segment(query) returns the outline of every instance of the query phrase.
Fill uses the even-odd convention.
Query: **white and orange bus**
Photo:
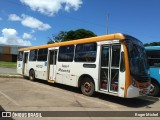
[[[148,94],[150,87],[150,79],[148,75],[148,67],[147,63],[145,50],[142,43],[140,41],[133,37],[119,33],[115,33],[117,34],[112,34],[82,39],[44,45],[19,49],[19,52],[17,64],[17,72],[25,76],[29,77],[30,80],[39,79],[47,80],[49,82],[53,82],[67,85],[81,88],[81,90],[84,95],[91,96],[95,91],[103,93],[117,96],[127,98],[137,97],[143,94]]]

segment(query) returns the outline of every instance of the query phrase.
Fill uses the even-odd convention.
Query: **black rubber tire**
[[[159,93],[160,93],[160,87],[159,84],[156,82],[155,81],[151,80],[151,83],[153,85],[153,87],[152,86],[149,94],[150,96],[155,96],[156,97],[156,96],[159,96]],[[154,88],[153,88],[154,87]]]
[[[81,83],[81,90],[84,95],[88,96],[92,96],[94,94],[95,90],[95,86],[91,78],[87,77],[83,78],[83,79]]]
[[[34,70],[30,70],[29,75],[29,79],[32,81],[36,80],[35,79],[35,74]]]

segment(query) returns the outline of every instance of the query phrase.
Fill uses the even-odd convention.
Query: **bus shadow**
[[[81,92],[79,88],[74,87],[70,86],[57,83],[50,83],[44,80],[36,79],[34,82],[42,83],[47,85],[59,88],[67,91],[74,92],[80,94],[81,94]]]
[[[149,105],[151,105],[157,102],[158,100],[159,102],[159,98],[147,96],[145,96],[134,98],[122,98],[110,95],[108,95],[101,93],[96,93],[94,97],[96,97],[100,99],[104,100],[118,104],[123,105],[127,107],[137,108],[144,107],[149,108],[153,108]]]
[[[138,108],[143,107],[150,108],[152,107],[148,105],[151,105],[157,102],[158,100],[159,102],[159,98],[158,97],[144,96],[136,98],[122,98],[115,96],[105,94],[101,93],[98,93],[96,92],[93,97],[103,100],[118,104],[123,105],[127,107]],[[55,87],[68,91],[73,92],[78,94],[82,94],[79,88],[74,87],[61,84],[55,83],[50,83],[46,81],[42,80],[35,80],[35,82],[37,82],[41,83]]]

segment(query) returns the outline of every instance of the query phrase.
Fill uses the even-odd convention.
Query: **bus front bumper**
[[[127,95],[126,98],[132,98],[141,96],[149,94],[150,88],[150,86],[149,86],[146,88],[141,89],[133,86],[134,85],[130,85],[127,91]]]

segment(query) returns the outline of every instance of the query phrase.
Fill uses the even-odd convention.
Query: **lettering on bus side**
[[[62,64],[62,68],[57,69],[59,70],[57,71],[62,72],[70,73],[69,65],[66,65]]]
[[[62,64],[62,68],[69,68],[69,65],[66,65]]]
[[[43,65],[36,65],[37,68],[43,68]]]

